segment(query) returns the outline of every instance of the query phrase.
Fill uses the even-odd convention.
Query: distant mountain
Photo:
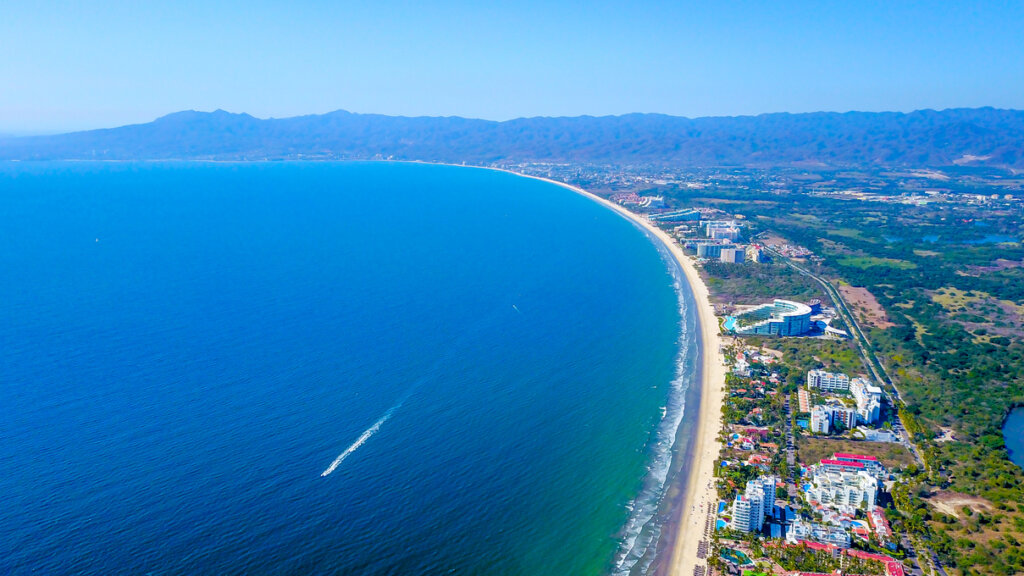
[[[981,108],[917,111],[910,113],[845,113],[767,114],[758,116],[689,118],[652,114],[594,117],[536,117],[500,122],[452,117],[400,117],[340,112],[280,119],[259,119],[243,113],[185,111],[167,115],[149,123],[66,134],[0,140],[0,159],[38,160],[49,159],[268,159],[297,158],[392,159],[474,163],[509,162],[561,162],[703,166],[820,164],[834,166],[877,164],[892,166],[946,166],[963,163],[1024,168],[1024,111]]]

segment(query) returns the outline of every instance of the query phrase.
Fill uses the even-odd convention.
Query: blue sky
[[[266,117],[282,117],[336,110],[403,115],[454,115],[502,120],[515,117],[656,112],[687,116],[729,115],[826,110],[900,110],[987,106],[1024,109],[1024,2],[827,2],[501,2],[312,2],[251,2],[5,2],[0,5],[0,132],[63,131],[143,122],[179,109],[223,109]]]

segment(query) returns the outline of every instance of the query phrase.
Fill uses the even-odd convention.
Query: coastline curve
[[[696,304],[697,327],[700,334],[698,341],[700,357],[696,382],[700,384],[699,410],[696,422],[692,456],[685,479],[685,494],[672,522],[676,527],[673,540],[668,543],[667,575],[681,576],[693,574],[696,566],[707,566],[698,556],[698,543],[706,538],[706,520],[717,499],[714,483],[714,466],[720,451],[718,437],[722,426],[721,407],[723,403],[726,373],[722,337],[706,284],[701,278],[693,261],[684,254],[680,246],[665,232],[645,218],[584,189],[559,181],[498,168],[484,168],[553,184],[577,193],[613,211],[639,227],[657,245],[668,253],[682,272]]]

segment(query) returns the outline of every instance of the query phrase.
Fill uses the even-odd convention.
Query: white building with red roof
[[[832,460],[842,462],[858,463],[862,465],[864,469],[876,476],[876,478],[882,479],[887,475],[887,471],[877,457],[858,454],[846,453],[834,453]]]

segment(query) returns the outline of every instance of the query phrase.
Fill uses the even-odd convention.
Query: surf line
[[[349,455],[353,453],[363,445],[373,436],[376,434],[384,423],[391,418],[395,411],[399,409],[410,394],[406,394],[395,405],[390,408],[375,422],[358,437],[358,439],[342,452],[331,464],[328,468],[321,473],[321,477],[326,477],[335,471]]]

